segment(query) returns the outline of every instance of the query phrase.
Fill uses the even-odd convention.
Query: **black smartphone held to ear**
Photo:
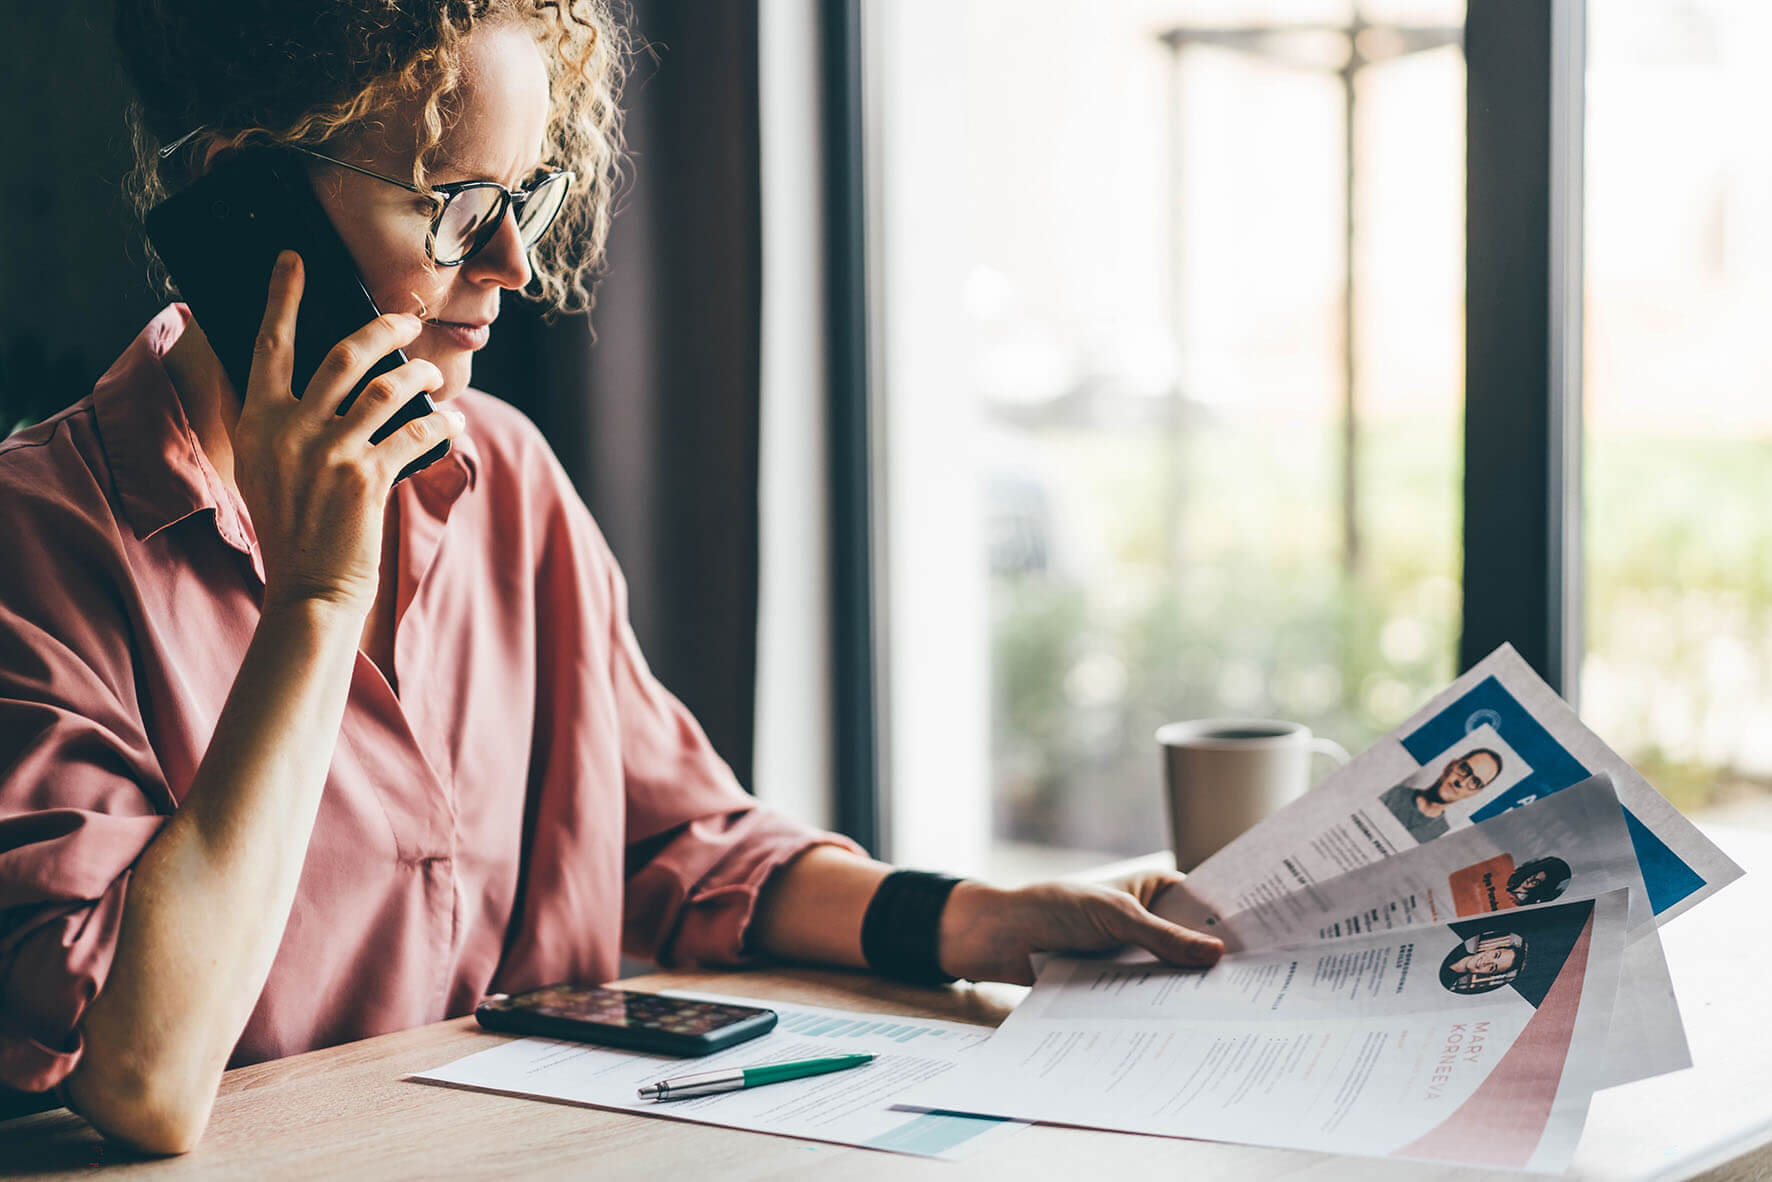
[[[474,1013],[480,1025],[490,1030],[576,1040],[655,1054],[692,1057],[705,1055],[770,1032],[778,1022],[776,1012],[763,1008],[675,998],[649,993],[561,984],[516,995],[495,994],[481,1000]]]
[[[290,248],[302,256],[304,288],[297,316],[291,386],[298,398],[328,351],[380,315],[348,251],[313,192],[302,157],[286,148],[261,144],[222,157],[208,173],[149,211],[145,219],[146,232],[240,396],[246,392],[256,337],[264,318],[271,274],[279,251]],[[370,437],[376,444],[405,424],[436,409],[428,394],[420,391]],[[339,406],[342,414],[372,379],[407,362],[405,353],[397,349],[376,361]],[[442,458],[451,447],[447,439],[401,470],[398,481]]]

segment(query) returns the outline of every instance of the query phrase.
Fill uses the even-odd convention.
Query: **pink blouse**
[[[690,713],[651,676],[627,620],[624,580],[603,537],[537,428],[508,404],[471,389],[453,403],[468,419],[467,435],[449,457],[400,485],[394,666],[400,695],[361,652],[283,943],[230,1063],[243,1064],[459,1016],[487,992],[614,977],[621,952],[674,964],[739,962],[758,891],[772,871],[811,844],[857,845],[769,813],[742,790]],[[83,401],[0,444],[0,1053],[0,1084],[33,1092],[58,1085],[82,1054],[79,1018],[106,978],[133,865],[188,790],[259,617],[264,573],[246,509],[219,481],[184,416],[161,360],[191,319],[177,302],[157,314]]]

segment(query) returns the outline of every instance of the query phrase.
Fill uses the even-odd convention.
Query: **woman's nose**
[[[477,279],[491,278],[496,280],[503,288],[520,289],[526,286],[532,277],[527,251],[523,245],[514,208],[507,207],[499,228],[483,249],[468,260],[464,267],[473,268]]]

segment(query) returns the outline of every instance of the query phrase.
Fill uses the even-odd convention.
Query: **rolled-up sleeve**
[[[643,858],[629,877],[624,922],[624,947],[629,954],[653,957],[666,967],[740,964],[752,958],[745,937],[761,891],[770,876],[804,850],[825,843],[863,854],[862,848],[844,836],[808,827],[754,803],[743,810],[702,816],[668,832],[663,843],[641,841],[630,844],[630,856]]]
[[[171,802],[136,704],[127,632],[107,566],[114,561],[99,528],[68,506],[23,503],[0,485],[0,499],[19,523],[15,555],[0,567],[0,1084],[22,1091],[44,1091],[57,1085],[77,1064],[82,1048],[78,1024],[85,1007],[103,986],[115,945],[131,865],[159,831]]]
[[[737,964],[749,959],[745,936],[759,896],[770,876],[808,847],[829,844],[866,856],[861,847],[845,836],[800,823],[762,805],[743,789],[689,710],[652,675],[629,621],[626,582],[600,530],[568,484],[562,494],[575,548],[586,555],[604,592],[599,598],[609,614],[609,676],[614,690],[625,793],[626,847],[622,945],[627,955],[650,958],[668,967]]]

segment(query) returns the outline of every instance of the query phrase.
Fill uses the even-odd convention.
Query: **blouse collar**
[[[187,304],[175,301],[157,313],[94,386],[92,398],[100,438],[112,471],[123,513],[137,536],[143,540],[199,511],[214,510],[217,530],[230,545],[256,557],[255,537],[243,505],[217,475],[189,422],[163,363],[166,355],[193,319]],[[427,501],[452,499],[475,485],[479,458],[470,435],[456,437],[448,456],[407,481],[422,482]]]

